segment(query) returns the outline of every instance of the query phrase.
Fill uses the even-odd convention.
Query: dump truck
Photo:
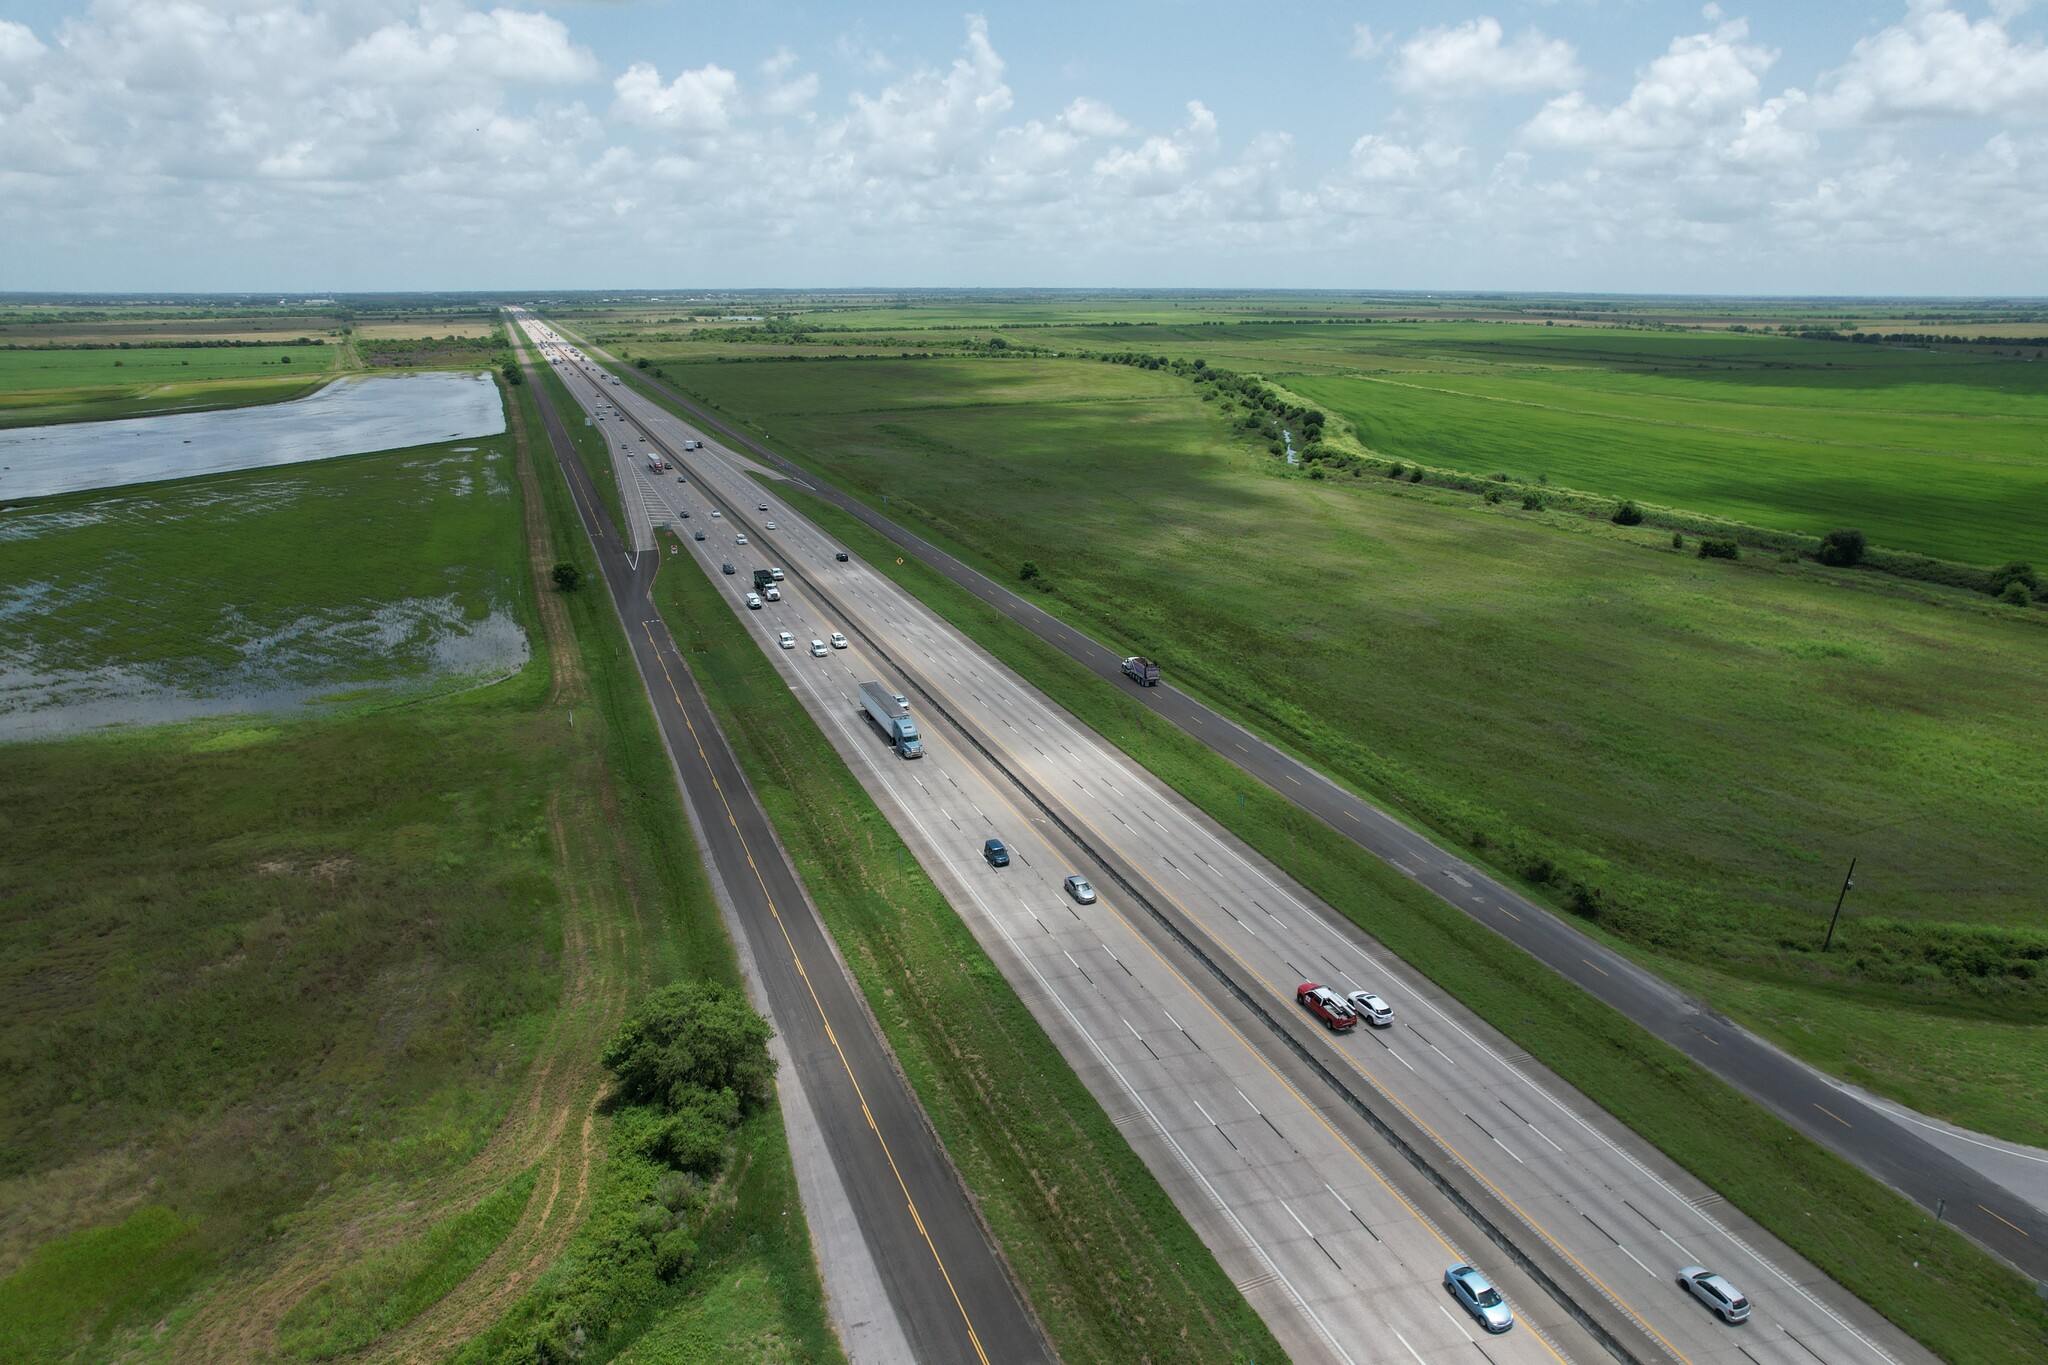
[[[1142,656],[1134,656],[1123,659],[1121,666],[1122,673],[1141,685],[1149,687],[1158,685],[1161,675],[1160,667],[1156,662]]]
[[[890,742],[895,751],[904,759],[915,759],[922,756],[922,746],[914,723],[910,716],[906,697],[888,691],[878,682],[866,682],[859,685],[863,712]]]
[[[765,589],[775,583],[775,574],[768,568],[759,568],[753,571],[753,581],[757,590]]]

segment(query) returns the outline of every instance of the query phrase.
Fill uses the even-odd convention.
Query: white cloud
[[[1604,110],[1576,90],[1550,101],[1523,129],[1523,139],[1533,146],[1623,155],[1666,153],[1694,147],[1715,131],[1741,121],[1745,112],[1758,102],[1762,75],[1776,59],[1773,51],[1745,42],[1747,27],[1738,20],[1711,33],[1679,37],[1640,77],[1624,102]]]
[[[1129,124],[1105,103],[1084,96],[1075,98],[1062,113],[1061,122],[1078,136],[1103,138],[1121,136],[1129,131]]]
[[[761,72],[769,83],[759,102],[760,109],[772,116],[787,116],[806,110],[815,99],[820,89],[820,80],[815,72],[791,76],[798,62],[796,55],[786,48],[782,48],[772,57],[761,64]]]
[[[1390,40],[1388,36],[1377,32],[1367,23],[1354,24],[1353,40],[1348,53],[1353,59],[1368,60],[1377,56],[1386,48]]]
[[[396,22],[377,30],[350,49],[343,61],[357,78],[375,82],[480,81],[514,84],[565,84],[593,79],[599,71],[591,52],[571,42],[566,27],[552,16],[501,9],[483,13],[422,6],[417,23]]]
[[[736,75],[714,64],[681,73],[664,86],[655,67],[647,63],[635,63],[612,82],[615,96],[611,117],[638,127],[698,133],[713,132],[726,126],[738,87]]]
[[[47,49],[27,25],[8,20],[0,20],[0,63],[9,66],[23,65],[45,53]]]
[[[1130,195],[1157,196],[1182,187],[1192,174],[1198,158],[1215,146],[1218,125],[1214,114],[1198,100],[1187,103],[1188,122],[1170,136],[1151,136],[1134,148],[1118,148],[1103,155],[1094,163],[1094,172],[1110,189]]]
[[[1828,121],[1843,124],[1920,117],[2048,118],[2048,48],[2039,40],[2016,42],[2004,26],[2025,7],[2002,4],[1994,15],[1976,21],[1940,2],[1914,4],[1903,22],[1857,42],[1847,63],[1824,79],[1818,110]]]
[[[1569,88],[1582,78],[1573,46],[1562,40],[1549,38],[1533,28],[1506,42],[1501,24],[1487,16],[1458,25],[1426,30],[1402,45],[1392,78],[1398,88],[1431,100],[1490,94],[1535,93]]]

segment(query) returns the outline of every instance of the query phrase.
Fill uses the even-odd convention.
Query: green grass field
[[[275,582],[248,590],[252,610],[284,612],[410,593],[495,591],[536,646],[529,664],[496,686],[300,718],[233,718],[0,746],[0,824],[21,856],[0,860],[0,1088],[0,1357],[10,1361],[324,1359],[364,1342],[437,1359],[506,1318],[509,1358],[534,1358],[520,1330],[589,1278],[593,1244],[626,1250],[607,1265],[631,1270],[639,1189],[629,1160],[607,1159],[608,1122],[590,1111],[603,1085],[597,1048],[643,990],[681,975],[738,976],[644,698],[602,597],[534,592],[535,574],[581,549],[560,487],[526,499],[513,467],[419,460],[416,452],[295,469],[289,498],[269,470],[151,489],[161,525],[128,493],[63,505],[68,531],[119,533],[66,559],[64,573],[125,545],[123,614],[159,620],[140,634],[74,621],[66,645],[77,663],[184,632],[202,658],[232,590],[216,565],[269,546]],[[779,1122],[771,1110],[744,1135],[745,1168],[698,1279],[653,1287],[605,1339],[615,1351],[678,1315],[700,1325],[731,1275],[766,1288],[708,1317],[730,1340],[785,1339],[807,1360],[835,1357],[803,1218],[788,1216],[792,1176]],[[399,527],[355,556],[327,537],[338,486]],[[592,1303],[625,1303],[610,1275]]]
[[[1177,1359],[1225,1362],[1282,1358],[1267,1330],[952,909],[902,846],[878,809],[693,560],[665,559],[655,597],[800,872],[902,1066],[1063,1360],[1117,1362],[1154,1358],[1160,1341],[1172,1341]]]
[[[342,358],[341,348],[326,346],[257,346],[253,347],[136,348],[125,350],[0,349],[0,427],[121,418],[151,413],[249,405],[296,398],[336,372]]]
[[[803,365],[666,363],[676,382],[753,421],[785,450],[1005,579],[1031,559],[1048,575],[1047,606],[1113,643],[1164,659],[1169,674],[1366,793],[1560,902],[1569,879],[1601,892],[1588,926],[1664,970],[1695,973],[1707,997],[1796,1050],[1926,1111],[2025,1141],[2048,1141],[2043,1033],[2048,1007],[2048,946],[2037,908],[2048,857],[2039,813],[2048,794],[2048,726],[2038,703],[2043,623],[1982,600],[1800,566],[1710,563],[1669,552],[1667,537],[1375,481],[1282,479],[1171,375],[1076,362],[934,360]],[[1835,952],[1817,948],[1849,857],[1863,860]],[[1939,1075],[1924,1060],[1926,1022],[1954,1048]]]

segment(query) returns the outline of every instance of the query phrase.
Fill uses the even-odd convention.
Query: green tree
[[[580,585],[582,576],[581,571],[576,565],[566,562],[560,562],[553,567],[551,578],[559,592],[575,592]]]
[[[2012,583],[2021,583],[2028,592],[2038,590],[2039,582],[2036,572],[2029,563],[2022,561],[2011,561],[1992,572],[1987,589],[1995,596],[2003,595]]]
[[[1835,567],[1852,567],[1862,562],[1867,548],[1865,535],[1858,529],[1841,529],[1828,532],[1822,538],[1816,557],[1823,564]]]
[[[1644,518],[1641,511],[1632,500],[1624,500],[1613,513],[1611,519],[1616,524],[1626,526],[1640,525]]]
[[[1019,575],[1020,580],[1028,583],[1038,581],[1042,577],[1040,567],[1033,561],[1026,561],[1020,566]]]
[[[501,372],[507,385],[511,387],[517,387],[523,383],[523,375],[519,367],[508,362],[502,368]]]
[[[2010,605],[2025,606],[2031,603],[2033,594],[2026,584],[2015,579],[2008,582],[1999,594],[2000,600]]]
[[[775,1065],[766,1048],[772,1031],[737,989],[713,981],[679,983],[651,993],[608,1044],[600,1060],[616,1076],[616,1097],[624,1102],[737,1123],[768,1099]],[[665,1136],[694,1151],[696,1138],[685,1129]]]

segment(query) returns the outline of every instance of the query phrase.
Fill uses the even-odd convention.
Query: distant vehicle
[[[835,559],[839,562],[849,562],[849,556],[847,551],[841,550],[836,552]]]
[[[736,535],[735,543],[738,545],[745,545],[749,543],[747,536],[743,533]]]
[[[1121,671],[1140,685],[1149,687],[1158,685],[1161,674],[1159,664],[1142,656],[1134,656],[1122,660]]]
[[[723,573],[727,575],[732,575],[736,573],[736,569],[729,561],[723,564]]]
[[[714,508],[709,514],[714,518],[722,518],[722,511]]]
[[[768,531],[774,531],[778,530],[777,524],[771,520],[764,523],[764,529]]]
[[[914,759],[922,756],[923,750],[914,722],[910,717],[907,699],[899,694],[890,693],[877,682],[866,682],[859,685],[863,713],[889,740],[893,747],[903,759]]]
[[[1513,1325],[1512,1313],[1499,1291],[1478,1271],[1469,1265],[1461,1264],[1447,1268],[1443,1284],[1488,1333],[1497,1334],[1508,1331]]]
[[[835,631],[830,634],[829,638],[832,649],[843,649],[848,647],[848,643],[843,633]]]
[[[771,583],[763,592],[764,599],[771,602],[780,601],[782,596],[779,589]]]
[[[823,640],[814,639],[810,641],[809,652],[814,657],[826,657],[829,652]]]
[[[694,533],[694,541],[703,542],[706,538],[705,532],[697,529]]]
[[[1097,894],[1088,879],[1076,873],[1065,878],[1063,885],[1068,894],[1079,904],[1094,904],[1097,899]]]
[[[757,510],[764,512],[769,511],[769,506],[765,502],[757,503]]]
[[[610,382],[616,386],[621,385],[621,379],[615,375],[610,377]]]
[[[702,449],[702,441],[692,439],[684,441],[683,448],[685,451]]]
[[[751,610],[761,610],[763,606],[763,601],[759,594],[754,592],[748,592],[745,596],[745,604]]]
[[[687,483],[686,477],[678,473],[677,478],[677,482],[682,483]]]
[[[757,590],[766,588],[773,584],[775,580],[772,572],[766,568],[758,568],[753,571],[753,579],[754,585]]]
[[[1716,1273],[1699,1266],[1687,1266],[1677,1272],[1677,1283],[1730,1324],[1744,1322],[1750,1314],[1750,1303],[1736,1288]]]
[[[1008,866],[1010,862],[1010,854],[1000,839],[991,838],[985,841],[983,848],[983,856],[990,866],[999,868]]]
[[[689,509],[686,508],[681,510],[680,516],[684,518],[688,518],[692,515]]]
[[[768,570],[775,582],[781,582],[785,580],[785,575],[783,569],[778,566],[769,566]]]
[[[1312,982],[1304,982],[1297,989],[1297,1003],[1321,1021],[1333,1032],[1346,1032],[1356,1027],[1358,1020],[1341,997],[1331,989]]]
[[[1349,993],[1346,1000],[1353,1013],[1374,1027],[1390,1027],[1393,1020],[1393,1013],[1390,1005],[1381,998],[1369,992],[1361,990]]]
[[[781,648],[792,651],[795,647],[795,640],[793,634],[787,630],[778,633],[777,641]]]

